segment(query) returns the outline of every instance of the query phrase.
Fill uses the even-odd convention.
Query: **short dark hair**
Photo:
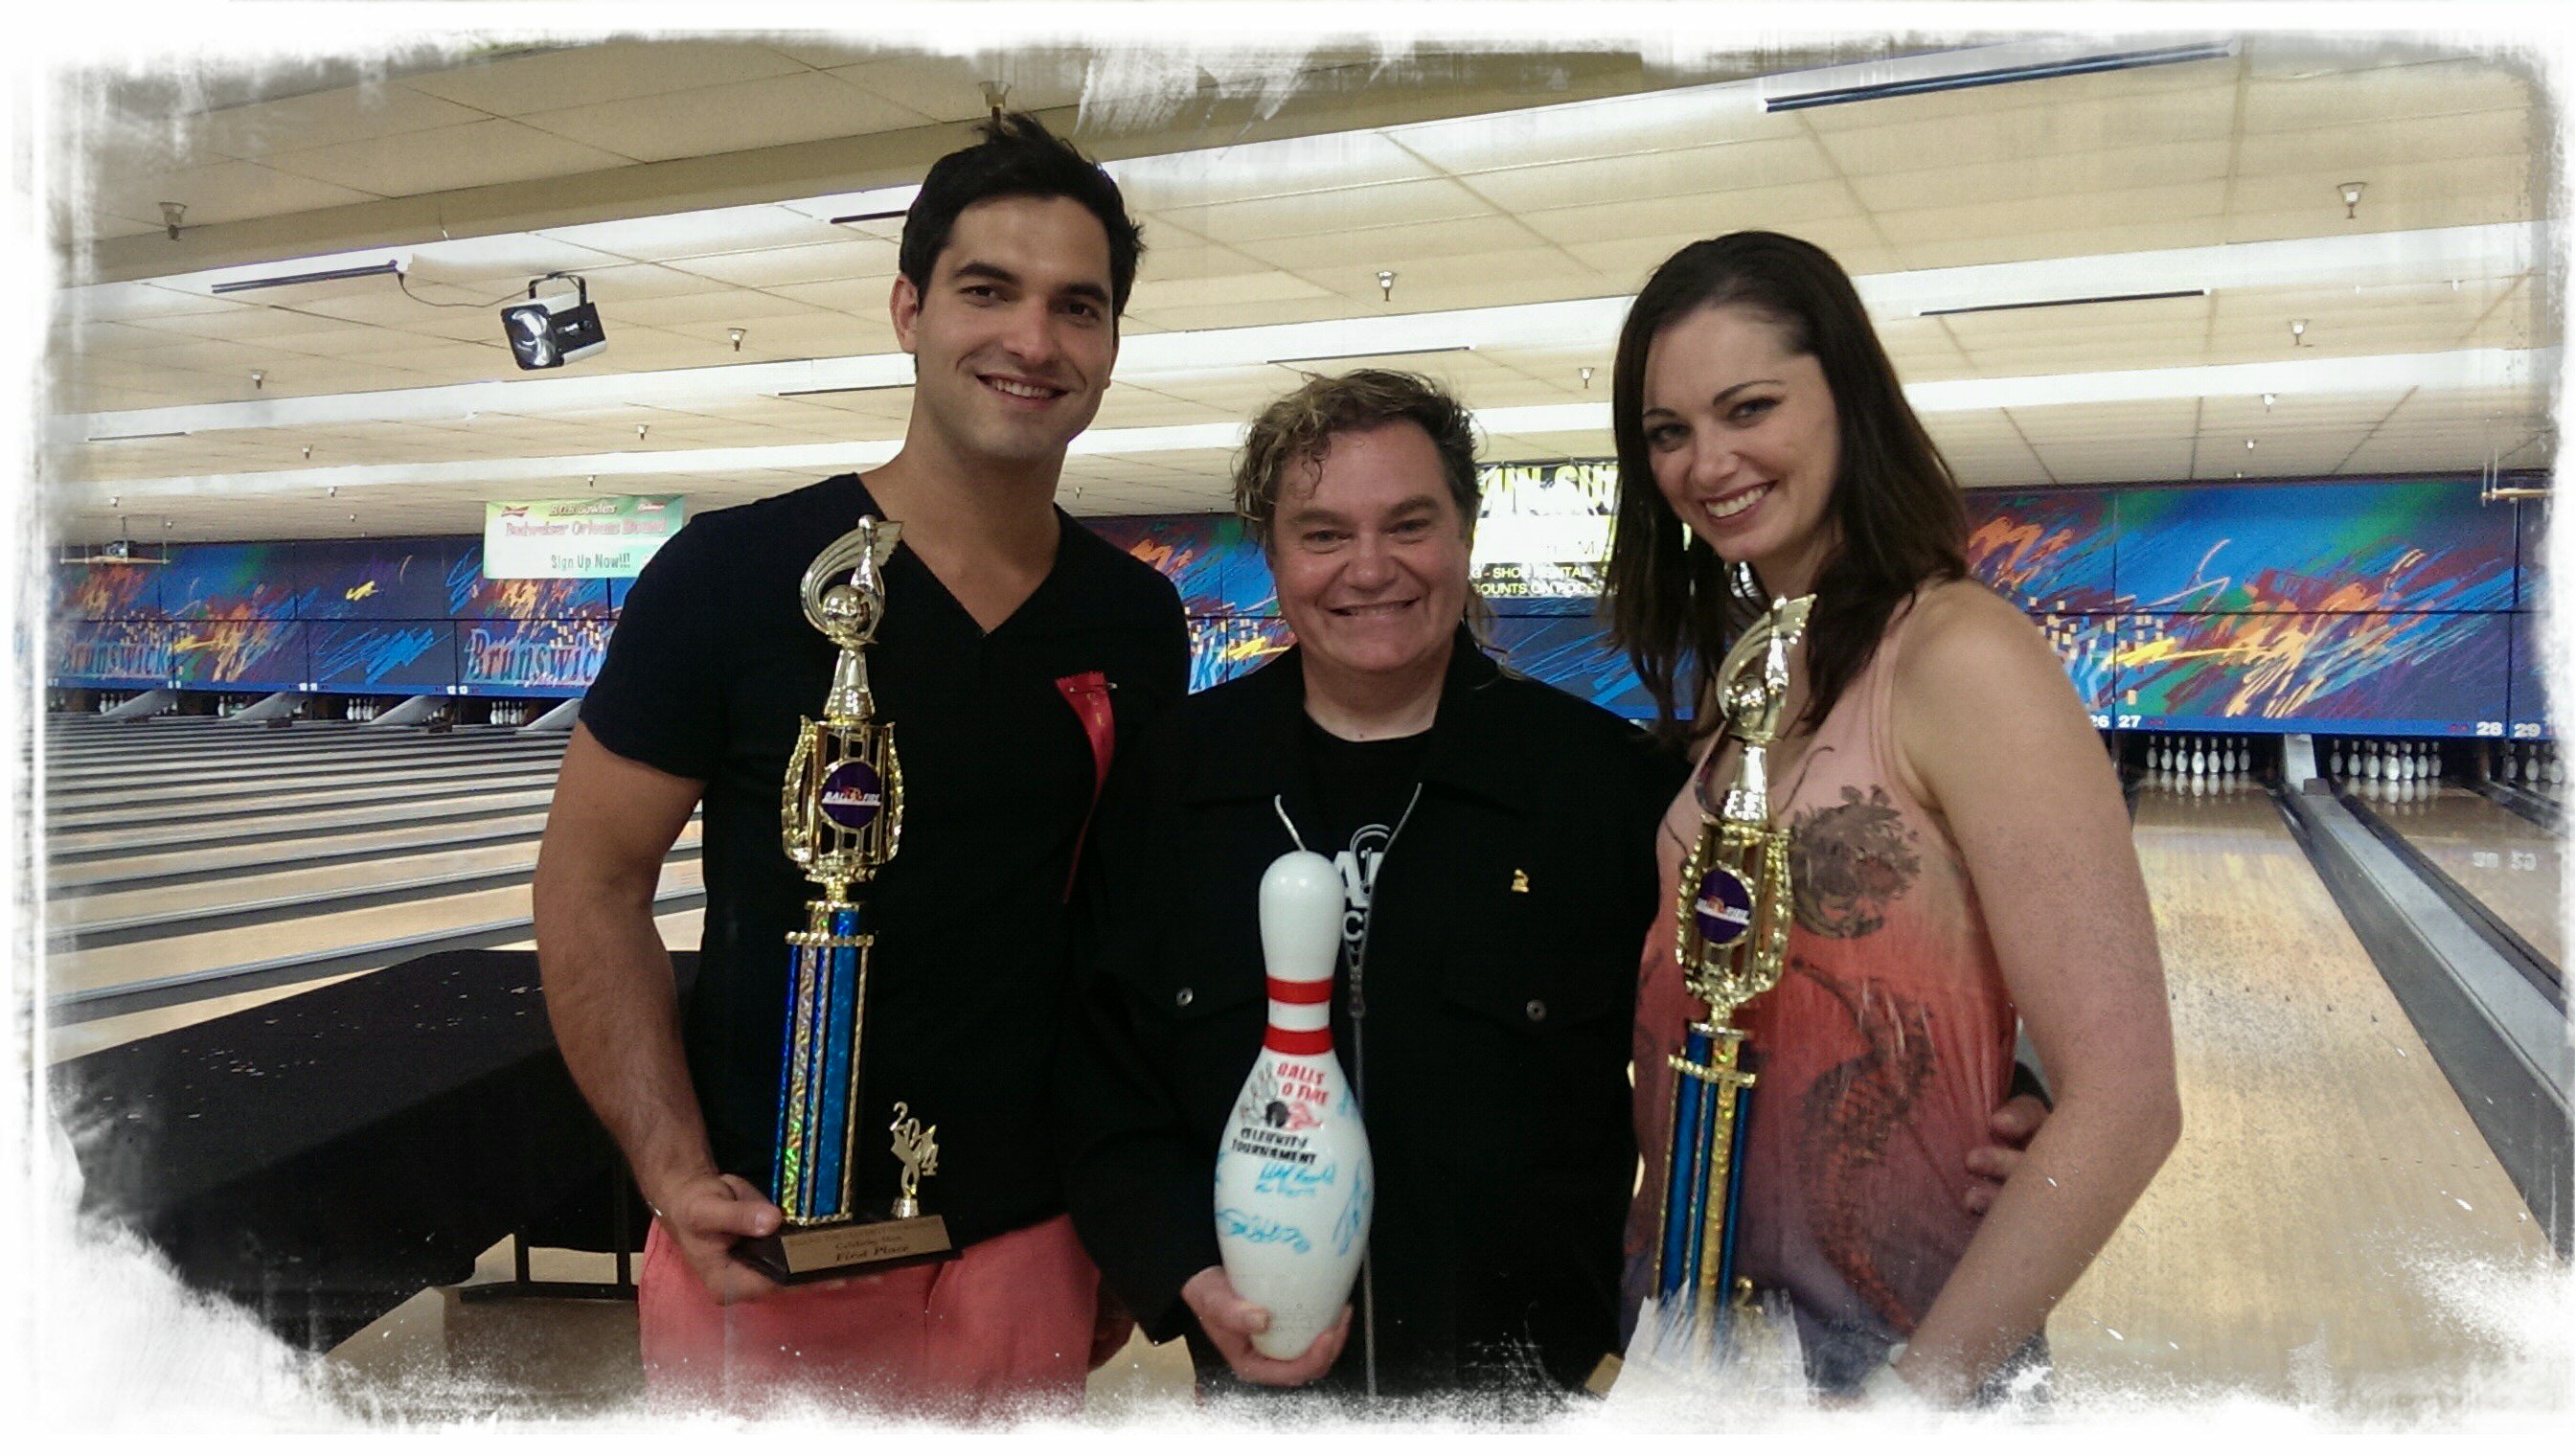
[[[1264,409],[1251,425],[1234,471],[1235,504],[1250,539],[1266,548],[1287,473],[1298,461],[1322,462],[1334,436],[1408,420],[1426,433],[1439,457],[1443,479],[1465,529],[1471,533],[1479,503],[1472,415],[1452,396],[1425,377],[1395,371],[1363,369],[1336,376],[1315,376]]]
[[[1027,113],[1000,114],[978,127],[981,141],[940,158],[928,172],[906,217],[897,258],[901,274],[926,295],[940,253],[946,248],[959,214],[977,203],[1003,197],[1068,198],[1091,212],[1101,223],[1108,237],[1114,314],[1123,315],[1144,246],[1139,225],[1127,213],[1119,186],[1104,170]]]
[[[1817,726],[1872,654],[1894,609],[1924,585],[1966,576],[1964,505],[1952,472],[1914,413],[1847,274],[1825,251],[1801,239],[1750,230],[1689,244],[1659,266],[1638,293],[1622,327],[1613,366],[1612,427],[1619,468],[1618,500],[1604,588],[1613,644],[1625,651],[1657,708],[1657,731],[1676,736],[1680,672],[1693,665],[1686,701],[1702,709],[1709,675],[1760,606],[1729,592],[1725,568],[1704,539],[1691,539],[1655,484],[1642,420],[1645,369],[1653,344],[1665,329],[1706,307],[1745,309],[1778,329],[1786,353],[1815,358],[1832,398],[1838,426],[1838,470],[1827,509],[1840,543],[1818,573],[1805,641],[1810,690],[1801,725]]]

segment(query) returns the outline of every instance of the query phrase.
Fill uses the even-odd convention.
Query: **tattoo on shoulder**
[[[1858,938],[1881,928],[1888,908],[1918,879],[1921,861],[1913,846],[1916,838],[1881,785],[1871,784],[1864,798],[1857,785],[1842,786],[1840,803],[1818,805],[1799,812],[1792,818],[1789,857],[1797,923],[1812,932],[1837,938]]]

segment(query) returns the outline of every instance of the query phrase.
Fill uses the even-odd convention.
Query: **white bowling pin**
[[[2189,760],[2189,771],[2194,778],[2205,775],[2207,767],[2207,756],[2200,739],[2195,736],[2192,740],[2192,748]]]
[[[1218,1240],[1227,1276],[1238,1294],[1270,1311],[1271,1323],[1252,1343],[1270,1359],[1290,1359],[1305,1352],[1345,1304],[1366,1247],[1373,1197],[1372,1165],[1365,1129],[1330,1041],[1330,996],[1344,910],[1342,880],[1330,860],[1302,849],[1281,856],[1263,875],[1259,911],[1270,985],[1269,1028],[1218,1150],[1215,1191]]]

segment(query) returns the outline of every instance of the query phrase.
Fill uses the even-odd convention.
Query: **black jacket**
[[[1380,864],[1366,943],[1363,1018],[1352,1021],[1345,963],[1334,991],[1335,1044],[1363,1105],[1378,1185],[1359,1319],[1325,1386],[1390,1394],[1582,1382],[1615,1341],[1621,1225],[1636,1165],[1626,1075],[1636,973],[1657,890],[1653,834],[1684,767],[1617,717],[1541,684],[1503,674],[1460,633],[1422,760],[1420,789]],[[1153,1340],[1189,1335],[1203,1374],[1223,1371],[1178,1292],[1187,1278],[1219,1260],[1213,1217],[1214,1152],[1267,1023],[1256,887],[1270,862],[1294,846],[1274,798],[1310,839],[1319,820],[1302,734],[1302,665],[1293,650],[1263,670],[1175,707],[1121,759],[1099,810],[1077,918],[1077,993],[1058,1067],[1070,1207],[1084,1243]]]

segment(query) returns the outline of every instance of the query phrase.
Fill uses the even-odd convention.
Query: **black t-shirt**
[[[1177,593],[1166,579],[1060,514],[1061,539],[1053,570],[1012,618],[988,635],[907,546],[888,560],[885,622],[867,656],[879,721],[891,725],[906,789],[900,849],[860,897],[876,936],[868,973],[854,1193],[864,1204],[893,1197],[899,1172],[887,1130],[896,1100],[938,1131],[939,1166],[921,1194],[962,1246],[1062,1211],[1048,1104],[1048,1070],[1063,987],[1064,895],[1097,786],[1093,740],[1059,681],[1094,670],[1107,677],[1119,742],[1187,691],[1188,636]],[[792,493],[694,519],[638,577],[580,719],[610,751],[704,783],[703,866],[708,895],[700,974],[682,1019],[688,1059],[719,1166],[768,1189],[777,1131],[790,954],[784,935],[803,928],[817,888],[793,867],[781,847],[781,789],[800,718],[820,715],[838,651],[804,617],[798,583],[822,550],[877,508],[858,477],[844,475]]]
[[[1378,864],[1398,827],[1417,784],[1429,731],[1398,738],[1356,741],[1339,738],[1308,720],[1303,723],[1303,742],[1313,774],[1323,824],[1308,827],[1307,846],[1332,858],[1341,876],[1345,894],[1342,965],[1345,971],[1363,967],[1365,931]]]

